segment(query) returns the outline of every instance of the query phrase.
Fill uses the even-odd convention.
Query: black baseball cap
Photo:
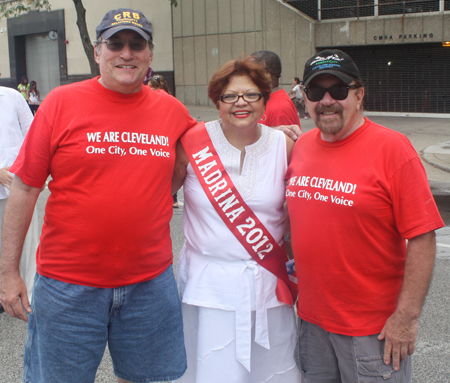
[[[106,13],[101,23],[97,26],[96,31],[97,39],[101,36],[105,39],[107,39],[116,33],[122,30],[132,30],[140,34],[145,39],[148,41],[152,41],[152,26],[151,24],[141,11],[127,8],[121,8],[116,10],[112,10]]]
[[[303,85],[306,87],[312,79],[321,74],[330,74],[336,76],[345,83],[349,84],[356,79],[360,79],[360,74],[356,65],[348,55],[340,50],[328,49],[317,54],[308,60],[305,65],[303,80]]]

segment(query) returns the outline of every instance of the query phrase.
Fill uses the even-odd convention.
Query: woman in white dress
[[[296,329],[293,307],[278,301],[276,293],[277,277],[254,260],[218,215],[204,191],[189,162],[183,147],[179,144],[173,183],[173,193],[183,184],[185,200],[183,220],[183,228],[186,241],[177,265],[177,278],[182,302],[184,329],[188,366],[186,373],[178,382],[199,383],[292,383],[301,381],[293,357]],[[271,91],[270,80],[263,68],[252,57],[241,60],[234,60],[227,63],[213,75],[208,88],[209,97],[217,106],[220,116],[219,120],[206,123],[206,129],[214,147],[241,197],[268,230],[278,244],[282,244],[285,217],[283,208],[285,192],[284,179],[290,153],[294,142],[280,131],[258,124]]]

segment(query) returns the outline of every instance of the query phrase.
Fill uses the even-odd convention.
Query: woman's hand
[[[301,129],[299,125],[279,125],[281,126],[273,127],[273,129],[275,129],[280,130],[293,140],[295,141],[299,138],[302,133]]]
[[[0,169],[0,184],[9,189],[10,189],[13,179],[13,175],[11,175],[8,171],[9,167],[5,167]]]

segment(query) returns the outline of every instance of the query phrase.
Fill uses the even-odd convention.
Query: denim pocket
[[[34,305],[32,302],[31,307],[33,311],[28,316],[28,321],[29,319],[28,326],[27,337],[25,346],[23,364],[24,362],[23,373],[23,378],[24,382],[30,382],[27,379],[29,374],[29,370],[33,368],[31,361],[31,355],[33,343],[35,340],[35,332],[36,324],[34,312]]]
[[[388,381],[391,382],[397,382],[396,375],[395,377],[396,372],[391,365],[386,365],[383,360],[383,356],[375,356],[373,357],[361,357],[357,358],[357,367],[359,378],[358,383],[371,383]]]

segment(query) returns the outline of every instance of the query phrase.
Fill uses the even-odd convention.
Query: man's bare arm
[[[36,188],[26,185],[19,177],[15,176],[11,188],[11,192],[6,205],[3,220],[0,266],[0,299],[6,312],[12,316],[28,322],[27,316],[23,313],[22,306],[27,312],[31,312],[30,305],[25,284],[20,276],[19,267],[23,244],[32,216],[35,204],[40,192],[40,188]]]
[[[400,360],[405,360],[408,354],[411,355],[414,353],[418,329],[418,321],[422,307],[431,279],[434,263],[436,249],[435,232],[432,231],[413,238],[409,240],[405,268],[404,279],[396,310],[388,319],[378,338],[380,340],[385,339],[384,361],[386,365],[390,364],[392,358],[394,370],[400,369]]]
[[[178,140],[176,150],[176,158],[173,175],[172,180],[172,184],[171,195],[175,194],[181,187],[187,174],[187,167],[189,162],[188,158],[180,141]]]

